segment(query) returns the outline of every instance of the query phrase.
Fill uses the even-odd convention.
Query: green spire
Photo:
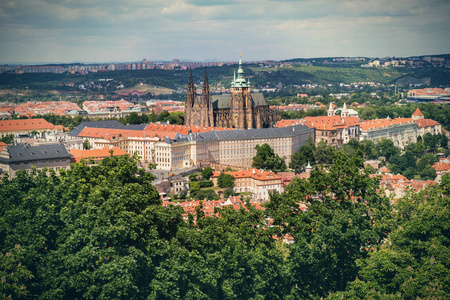
[[[236,79],[236,76],[233,82],[232,87],[247,87],[249,86],[246,81],[244,76],[244,72],[242,66],[242,61],[241,56],[240,54],[239,62],[238,75]]]

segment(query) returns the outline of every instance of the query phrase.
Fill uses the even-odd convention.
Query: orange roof
[[[0,131],[20,131],[31,130],[29,131],[36,130],[42,130],[55,129],[55,126],[51,123],[47,122],[46,120],[42,118],[37,118],[39,119],[28,119],[8,120],[4,120],[0,121]]]
[[[415,111],[412,115],[413,116],[423,116],[423,114],[418,107],[417,107]]]
[[[0,142],[0,153],[2,151],[3,147],[7,145],[6,143],[2,142]]]
[[[432,165],[432,169],[433,167],[437,172],[441,172],[450,171],[450,163],[447,162],[443,160],[442,160],[438,162],[437,162]]]
[[[245,170],[230,172],[225,172],[225,174],[227,174],[231,175],[235,178],[252,178],[258,180],[274,180],[281,179],[281,177],[270,171],[261,170],[257,169],[249,169]],[[220,172],[214,172],[214,174],[210,177],[218,177],[220,174]]]
[[[364,121],[359,123],[361,130],[365,131],[373,129],[376,129],[388,127],[399,124],[406,124],[414,122],[415,121],[411,118],[397,118],[393,119],[380,119],[370,120]]]
[[[431,119],[421,119],[419,120],[414,120],[420,128],[425,127],[440,125],[438,122]]]
[[[298,120],[281,120],[276,123],[275,127],[282,127],[291,126],[299,124],[303,124],[311,128],[315,128],[319,130],[336,130],[342,128],[347,128],[350,126],[354,126],[358,124],[360,118],[354,117],[327,116],[319,116],[317,117],[306,117],[302,119]]]
[[[117,147],[110,147],[106,146],[102,149],[95,149],[85,150],[71,149],[70,152],[73,155],[76,162],[80,162],[82,158],[83,159],[86,159],[91,157],[95,160],[100,160],[106,157],[107,157],[111,156],[110,152],[112,149],[113,153],[112,156],[119,156],[126,155],[127,153],[121,149]]]
[[[185,135],[189,134],[190,133],[215,131],[232,130],[232,128],[218,127],[213,127],[193,126],[181,125],[163,124],[155,123],[151,123],[146,126],[146,127],[144,131],[146,132],[151,131],[168,132],[179,133]]]

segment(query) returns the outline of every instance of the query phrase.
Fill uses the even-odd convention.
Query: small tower
[[[342,119],[344,117],[349,117],[349,112],[347,108],[346,103],[344,103],[343,108],[341,112],[341,115]]]
[[[424,119],[424,115],[423,114],[418,107],[417,108],[413,114],[412,113],[412,118],[413,120],[417,120]]]
[[[332,102],[330,102],[329,109],[327,110],[328,114],[328,116],[334,116],[334,111]]]
[[[305,168],[305,172],[310,173],[312,170],[312,166],[311,166],[309,161],[308,160],[308,164]]]

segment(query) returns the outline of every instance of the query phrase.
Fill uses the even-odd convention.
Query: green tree
[[[285,171],[287,167],[286,166],[285,160],[275,153],[273,149],[266,143],[261,146],[257,145],[255,148],[257,152],[253,160],[252,167],[259,169],[269,170],[276,171]]]
[[[309,181],[294,178],[287,188],[287,192],[283,195],[273,194],[267,206],[267,211],[283,234],[291,234],[295,239],[295,243],[289,247],[289,262],[292,284],[297,287],[303,287],[294,290],[295,298],[303,299],[325,297],[331,292],[344,290],[348,282],[355,279],[358,269],[355,260],[367,257],[369,249],[383,241],[390,229],[391,224],[389,200],[377,194],[378,181],[361,171],[363,167],[363,160],[356,156],[350,158],[342,152],[336,152],[334,159],[334,164],[325,172],[317,169],[312,171]],[[301,210],[301,203],[307,206],[306,210]]]
[[[90,143],[88,139],[85,139],[83,142],[83,149],[86,150],[91,149],[91,147]]]
[[[398,156],[400,153],[400,149],[395,146],[393,141],[389,139],[383,139],[377,143],[376,146],[379,156],[383,156],[388,162],[390,158],[392,156]]]
[[[369,257],[357,261],[360,268],[358,279],[351,283],[346,291],[335,294],[330,299],[420,299],[448,299],[450,295],[450,266],[448,262],[450,239],[448,224],[450,213],[448,209],[450,199],[443,186],[432,186],[419,193],[411,193],[397,201],[395,210],[398,227],[390,234],[389,238],[382,246],[371,251]]]
[[[213,175],[213,171],[211,167],[206,167],[202,169],[202,176],[205,180],[209,180],[212,175]]]
[[[333,157],[334,149],[330,146],[325,143],[327,142],[321,141],[321,143],[320,141],[315,149],[314,156],[316,160],[317,163],[322,164],[331,164],[333,161]]]
[[[291,157],[290,164],[289,162],[289,167],[295,171],[296,173],[300,173],[302,171],[303,167],[307,165],[307,163],[314,165],[315,161],[314,153],[315,149],[314,143],[310,137],[306,144],[300,147],[299,151],[294,153]]]
[[[224,188],[233,188],[235,183],[235,179],[232,175],[228,174],[222,172],[219,176],[217,182],[219,187]]]
[[[11,134],[12,135],[8,135],[4,137],[2,137],[0,141],[5,143],[7,144],[11,144],[13,142],[14,138],[15,137]]]

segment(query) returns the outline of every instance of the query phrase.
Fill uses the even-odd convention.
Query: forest
[[[205,216],[200,207],[184,222],[181,207],[162,205],[157,191],[152,185],[153,175],[138,168],[136,157],[107,157],[97,165],[75,164],[58,176],[52,171],[19,172],[14,179],[2,178],[0,182],[0,294],[2,298],[25,299],[267,299],[446,299],[450,297],[449,245],[450,231],[449,225],[450,175],[443,176],[442,182],[417,193],[411,190],[406,197],[393,203],[379,191],[379,178],[369,177],[363,166],[363,159],[357,155],[351,156],[343,152],[336,152],[326,172],[318,168],[313,169],[309,181],[294,178],[283,194],[274,193],[263,211],[247,204],[236,211],[230,208],[216,209],[216,216]],[[291,235],[295,242],[291,244],[282,243],[281,237]]]

